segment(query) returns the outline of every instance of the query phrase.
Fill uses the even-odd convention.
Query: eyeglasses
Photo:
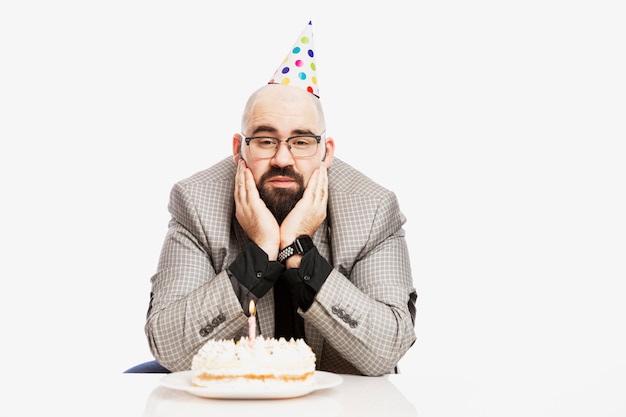
[[[243,134],[246,144],[249,148],[252,157],[260,159],[269,159],[275,157],[281,142],[285,142],[293,157],[300,158],[310,157],[316,154],[320,142],[325,132],[320,135],[297,135],[291,136],[284,140],[275,137],[267,136],[259,136],[247,137]]]

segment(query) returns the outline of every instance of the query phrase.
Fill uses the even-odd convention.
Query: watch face
[[[307,236],[299,236],[295,241],[296,253],[300,254],[304,254],[308,251],[314,246],[311,237]]]

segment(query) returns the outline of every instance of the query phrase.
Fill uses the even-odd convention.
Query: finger
[[[326,202],[328,198],[328,187],[329,183],[327,169],[325,165],[322,165],[320,169],[320,175],[321,181],[320,188],[322,193],[321,197],[324,202]]]
[[[321,165],[316,171],[317,171],[317,186],[319,190],[319,188],[323,188],[326,186],[327,182],[327,173],[325,165]]]
[[[246,181],[245,174],[247,170],[243,161],[240,161],[237,168],[237,172],[235,177],[235,181],[234,194],[236,205],[241,206],[248,198],[247,194]]]
[[[326,167],[322,166],[314,172],[311,178],[313,183],[311,183],[313,194],[312,198],[313,198],[315,203],[324,202],[327,196],[327,186],[328,182],[326,172],[323,168]]]
[[[311,175],[305,188],[303,195],[303,199],[315,200],[315,195],[317,194],[318,182],[319,172],[316,168]]]
[[[248,169],[244,167],[242,178],[242,186],[245,190],[246,194],[246,198],[253,199],[260,198],[258,192],[254,178],[253,173]]]
[[[242,161],[240,161],[237,166],[237,169],[235,177],[235,193],[239,193],[239,190],[243,184],[242,163]]]

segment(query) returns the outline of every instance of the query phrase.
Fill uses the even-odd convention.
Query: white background
[[[309,19],[313,21],[320,93],[327,115],[328,133],[336,139],[336,155],[397,193],[404,213],[418,298],[417,342],[402,362],[402,372],[433,376],[445,389],[456,384],[472,387],[477,398],[497,396],[518,405],[580,401],[589,388],[626,374],[626,259],[626,127],[625,3],[618,1],[333,1],[306,2],[268,1],[6,1],[0,7],[0,162],[2,238],[1,283],[2,358],[20,381],[33,366],[80,373],[86,368],[115,374],[150,357],[143,329],[150,284],[166,229],[168,196],[172,184],[231,154],[231,135],[238,131],[241,110],[249,93],[267,82]],[[621,391],[602,390],[607,410],[626,409]]]

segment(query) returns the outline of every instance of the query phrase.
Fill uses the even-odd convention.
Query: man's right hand
[[[279,249],[280,241],[280,229],[277,221],[260,197],[252,173],[248,168],[244,160],[240,160],[237,169],[235,180],[234,197],[236,209],[236,218],[249,238],[253,241],[267,254],[270,261],[276,260]]]

